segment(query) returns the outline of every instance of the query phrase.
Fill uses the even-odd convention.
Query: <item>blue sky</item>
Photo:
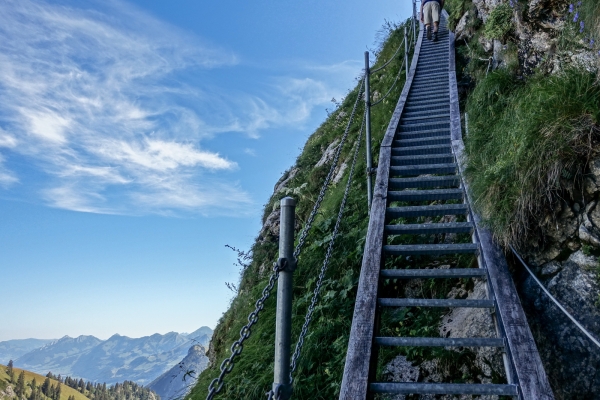
[[[233,296],[224,283],[238,281],[239,273],[234,254],[225,244],[247,250],[260,229],[260,216],[278,178],[294,161],[307,138],[323,120],[332,98],[341,99],[353,85],[362,68],[363,52],[372,47],[384,19],[397,21],[410,16],[411,0],[349,1],[209,1],[121,0],[88,1],[4,0],[0,3],[0,261],[4,297],[12,312],[3,312],[0,340],[34,337],[47,338],[91,334],[104,339],[115,333],[134,337],[171,331],[189,332],[203,325],[214,326]]]

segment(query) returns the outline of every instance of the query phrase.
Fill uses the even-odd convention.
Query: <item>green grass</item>
[[[476,208],[502,244],[521,244],[532,233],[544,232],[545,218],[558,198],[584,172],[600,133],[600,86],[596,74],[571,69],[554,76],[535,76],[526,82],[521,81],[506,71],[498,71],[490,74],[482,80],[468,99],[467,108],[469,115],[469,136],[465,139],[468,158],[467,173]]]
[[[341,382],[368,219],[367,210],[364,151],[362,142],[361,154],[357,163],[340,234],[336,241],[333,257],[322,288],[320,300],[314,314],[294,378],[294,399],[329,399],[337,396]],[[277,258],[278,245],[274,237],[269,236],[256,241],[252,249],[253,261],[242,272],[238,294],[216,327],[209,352],[213,364],[200,375],[198,383],[189,395],[191,399],[205,399],[210,382],[218,375],[218,369],[223,359],[231,354],[229,349],[232,343],[239,338],[239,333],[268,279],[269,272],[260,275],[261,266],[271,265]],[[218,398],[239,399],[264,399],[264,394],[272,385],[273,375],[275,300],[273,295],[268,300],[258,322],[252,329],[252,336],[245,342],[242,355],[236,359],[234,369],[226,378],[226,384]],[[297,339],[309,304],[330,238],[349,173],[348,167],[342,181],[330,187],[310,233],[294,274],[293,341]],[[288,184],[288,188],[297,188],[306,183],[303,189],[290,195],[298,199],[297,218],[302,225],[306,221],[330,166],[313,168],[325,149],[335,140],[342,136],[359,89],[355,87],[308,140],[295,165],[300,171]],[[372,109],[372,148],[375,165],[378,158],[379,146],[404,84],[403,71],[397,85],[388,98]],[[403,38],[404,26],[387,23],[383,30],[384,39],[380,48],[376,50],[377,60],[374,67],[381,65],[392,57]],[[403,51],[399,51],[400,56],[385,69],[371,76],[372,93],[385,94],[394,82],[402,61]],[[363,108],[361,102],[346,145],[342,150],[340,162],[350,162],[362,118]],[[263,221],[285,194],[279,193],[272,196],[265,206]]]
[[[42,385],[46,377],[29,371],[17,368],[13,368],[15,382],[21,371],[24,371],[25,382],[26,384],[26,395],[28,396],[31,391],[29,385],[34,378],[36,379],[36,383],[38,386]],[[69,396],[74,396],[76,400],[89,400],[88,398],[78,391],[64,384],[61,384],[61,393],[60,400],[68,400]],[[0,364],[0,385],[6,387],[9,381],[9,377],[6,372],[7,368],[6,366]],[[50,378],[51,385],[57,386],[59,382]],[[15,384],[13,382],[13,389]]]

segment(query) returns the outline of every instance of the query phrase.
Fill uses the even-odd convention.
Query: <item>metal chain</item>
[[[379,67],[374,69],[371,69],[370,72],[372,74],[377,72],[385,68],[388,64],[392,62],[398,54],[404,43],[404,39],[403,39],[401,44],[398,47],[398,48],[394,54],[386,63]]]
[[[366,116],[364,112],[363,118],[351,167],[348,180],[338,214],[337,220],[331,238],[315,288],[313,292],[313,296],[305,317],[305,321],[300,334],[292,359],[290,373],[290,382],[293,382],[292,374],[294,373],[297,367],[297,363],[304,343],[304,340],[308,332],[308,327],[311,321],[314,310],[318,300],[324,278],[333,253],[334,244],[337,236],[351,185],[355,166],[361,145]]]
[[[224,384],[224,377],[232,371],[234,366],[234,359],[242,353],[243,347],[243,342],[251,335],[251,327],[258,322],[258,315],[263,309],[266,301],[269,297],[274,286],[279,276],[280,268],[279,264],[275,264],[274,270],[269,279],[269,282],[262,292],[262,297],[255,302],[255,309],[248,317],[248,323],[240,330],[240,338],[232,344],[231,349],[232,354],[221,363],[220,370],[221,372],[218,378],[214,379],[209,386],[209,392],[206,399],[211,400],[221,391]]]
[[[361,99],[364,88],[365,81],[364,76],[351,114],[346,128],[340,144],[338,147],[328,174],[325,180],[309,217],[300,235],[297,245],[293,254],[294,258],[297,260],[300,253],[305,243],[306,238],[311,228],[317,213],[323,200],[328,187],[332,179],[344,144],[348,136],[356,111],[359,100]]]
[[[385,98],[387,98],[395,87],[403,70],[405,61],[403,60],[402,64],[394,81],[394,82],[388,91],[382,98],[375,102],[371,104],[371,108],[377,105],[382,102]]]
[[[375,73],[383,69],[393,61],[394,59],[398,54],[404,43],[405,44],[406,44],[404,38],[403,38],[401,43],[394,54],[386,63],[379,67],[371,70],[370,71],[371,74]],[[413,28],[412,23],[410,29],[409,34],[409,38],[412,37]],[[413,44],[411,39],[410,41],[409,48],[410,49],[411,48]]]

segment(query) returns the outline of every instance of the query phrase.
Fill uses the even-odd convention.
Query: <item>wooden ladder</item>
[[[446,27],[447,14],[443,14],[437,43],[427,40],[422,26],[408,78],[382,144],[366,243],[340,397],[344,400],[374,398],[378,394],[396,394],[501,395],[524,399],[554,399],[502,252],[492,241],[489,232],[479,226],[479,221],[470,208],[467,188],[461,176],[462,143],[454,61],[454,35]],[[378,348],[399,346],[422,347],[493,347],[502,349],[508,384],[398,382],[376,382]],[[492,312],[497,338],[385,337],[379,334],[380,316],[384,309],[401,307],[484,308]],[[486,280],[487,299],[471,299],[384,298],[380,296],[385,280],[432,279],[451,279],[464,278]],[[406,269],[406,257],[450,257],[471,254],[479,268],[422,269]],[[431,237],[444,234],[446,238],[472,235],[470,243],[432,242]],[[390,244],[399,235],[419,244]],[[444,218],[436,223],[423,223],[442,216],[454,216],[458,218]]]

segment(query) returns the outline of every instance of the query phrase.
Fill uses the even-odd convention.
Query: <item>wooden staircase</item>
[[[368,232],[341,391],[339,399],[358,399],[375,398],[380,394],[461,395],[499,395],[525,399],[554,399],[502,253],[492,241],[488,232],[479,226],[477,216],[473,214],[469,205],[468,190],[461,176],[462,143],[454,67],[454,34],[447,29],[445,15],[441,23],[438,42],[432,42],[423,37],[422,27],[408,79],[382,143]],[[377,382],[377,359],[380,347],[417,347],[471,348],[486,347],[501,348],[508,382],[504,384],[424,382]],[[490,310],[497,334],[494,338],[482,337],[453,338],[437,337],[392,337],[380,335],[380,315],[387,309],[400,307],[449,308],[477,308]],[[487,299],[406,298],[380,298],[385,280],[434,279],[484,279]],[[456,257],[469,254],[478,268],[408,269],[407,257],[436,258]],[[458,238],[453,242],[436,240],[436,235]],[[399,235],[411,244],[392,244]]]

